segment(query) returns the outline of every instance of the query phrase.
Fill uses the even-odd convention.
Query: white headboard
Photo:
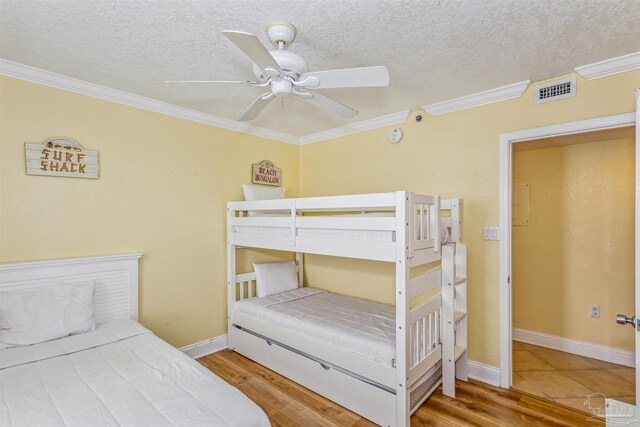
[[[143,253],[134,253],[119,255],[75,258],[0,264],[0,292],[11,290],[32,288],[64,283],[85,282],[92,279],[95,284],[96,323],[123,318],[138,319],[138,261]]]

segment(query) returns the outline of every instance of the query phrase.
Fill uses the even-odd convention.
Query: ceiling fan
[[[255,35],[244,32],[226,30],[222,33],[243,52],[254,63],[253,70],[258,81],[227,81],[205,80],[165,81],[169,83],[226,83],[268,88],[269,92],[260,95],[242,115],[238,121],[253,120],[275,97],[284,97],[292,94],[302,100],[345,119],[355,116],[359,112],[351,108],[316,92],[317,89],[369,87],[383,87],[389,85],[389,74],[386,67],[380,66],[309,72],[307,62],[300,56],[286,49],[295,39],[298,30],[291,24],[280,20],[269,24],[266,29],[268,37],[277,49],[268,51]]]

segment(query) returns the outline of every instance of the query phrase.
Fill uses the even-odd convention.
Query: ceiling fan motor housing
[[[301,75],[309,71],[308,65],[302,57],[292,52],[285,50],[274,50],[269,52],[274,58],[286,75],[291,77],[296,80],[300,78]],[[257,78],[264,81],[268,75],[262,70],[254,64],[253,71]]]

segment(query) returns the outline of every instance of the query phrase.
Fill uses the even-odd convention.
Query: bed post
[[[451,202],[451,243],[459,243],[461,238],[461,217],[460,213],[461,207],[461,199],[452,199]]]
[[[297,269],[298,279],[298,286],[299,288],[303,287],[303,272],[304,274],[303,265],[303,260],[304,260],[302,252],[296,252],[295,258],[296,258]]]
[[[455,279],[454,248],[453,244],[443,245],[442,252],[441,270],[442,274],[442,288],[441,292],[442,300],[442,312],[441,316],[442,322],[442,391],[444,395],[455,398],[455,330],[454,307],[455,291],[454,287]]]
[[[396,427],[408,427],[410,423],[410,396],[408,380],[409,376],[409,359],[410,353],[408,349],[409,342],[408,335],[409,296],[407,287],[409,279],[409,243],[413,228],[413,222],[411,218],[412,200],[412,193],[400,191],[396,193],[396,282],[395,286],[396,308]]]
[[[227,338],[228,336],[228,348],[233,349],[232,334],[232,326],[231,315],[233,307],[236,301],[236,246],[232,244],[232,219],[235,215],[235,211],[232,210],[227,203],[227,291],[228,305],[227,309],[228,325]]]

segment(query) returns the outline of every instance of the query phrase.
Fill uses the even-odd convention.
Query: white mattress
[[[360,240],[367,241],[380,241],[395,242],[395,231],[381,230],[357,230],[335,229],[301,228],[297,228],[296,233],[297,237],[304,237],[334,239]],[[268,235],[291,236],[291,227],[246,226],[239,226],[235,225],[233,230],[237,233],[248,233]],[[367,213],[363,214],[359,214],[339,215],[342,217],[359,217],[363,216],[372,217],[393,217],[395,214],[377,213]],[[447,228],[442,226],[440,230],[442,244],[449,244],[449,232]],[[288,216],[290,215],[272,214],[264,214],[260,216],[279,217]],[[424,227],[425,233],[426,238],[426,227]]]
[[[334,294],[311,288],[301,288],[261,298],[248,298],[235,303],[232,315],[233,322],[239,326],[244,326],[238,323],[240,317],[247,316],[264,323],[285,329],[292,334],[315,340],[324,345],[356,354],[360,356],[388,366],[394,366],[395,350],[395,311],[392,306]],[[283,343],[294,346],[296,343]]]
[[[155,336],[139,324],[129,319],[104,324],[94,331],[36,345],[0,350],[0,425],[4,427],[15,426],[208,426],[266,427],[271,426],[264,412],[239,391],[187,356]]]

